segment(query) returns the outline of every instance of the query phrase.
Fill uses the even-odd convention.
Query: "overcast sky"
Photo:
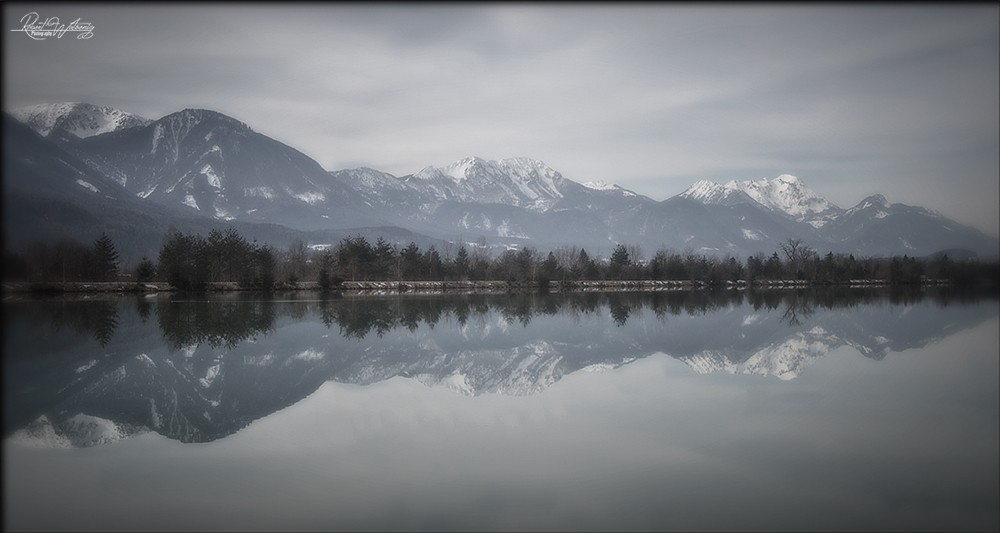
[[[573,181],[605,180],[661,201],[681,192],[697,180],[755,180],[791,173],[838,206],[851,208],[869,194],[882,193],[892,202],[921,205],[997,236],[1000,129],[997,4],[890,6],[764,6],[497,4],[444,5],[278,4],[79,5],[4,3],[4,110],[39,103],[78,101],[114,107],[154,119],[188,107],[215,109],[311,156],[329,170],[367,166],[400,176],[474,155],[488,160],[522,156],[540,159]],[[18,31],[21,17],[32,11],[68,23],[77,19],[94,25],[93,37],[84,41],[71,34],[37,41]]]

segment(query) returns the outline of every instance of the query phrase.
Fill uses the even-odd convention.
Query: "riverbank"
[[[334,292],[444,292],[451,291],[474,292],[503,292],[515,290],[537,290],[543,287],[538,282],[520,281],[345,281],[333,288]],[[151,281],[142,283],[126,282],[6,282],[2,285],[4,293],[27,293],[50,294],[73,293],[144,293],[177,292],[168,282]],[[553,281],[544,288],[553,291],[664,290],[688,290],[710,288],[705,284],[688,280],[592,280],[588,281]],[[769,289],[806,288],[816,286],[825,286],[801,280],[757,280],[753,282],[741,280],[734,282],[727,280],[721,289]],[[281,282],[275,284],[273,291],[320,291],[319,283],[310,281],[293,283]],[[214,282],[207,285],[205,292],[257,291],[259,289],[245,288],[234,282]],[[875,287],[889,285],[883,280],[852,280],[839,286],[860,287]],[[950,285],[946,280],[928,280],[923,286]]]

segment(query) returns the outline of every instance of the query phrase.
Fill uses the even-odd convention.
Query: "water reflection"
[[[4,438],[24,429],[39,435],[69,435],[68,421],[81,414],[112,422],[102,438],[76,436],[81,443],[111,442],[145,428],[184,442],[205,442],[228,436],[254,421],[303,399],[327,381],[368,385],[399,375],[473,396],[488,393],[520,395],[537,393],[575,371],[612,369],[656,353],[666,353],[701,373],[721,371],[795,378],[811,364],[839,346],[851,346],[874,360],[891,351],[921,346],[983,321],[991,314],[971,305],[955,306],[944,321],[940,310],[952,303],[973,304],[980,296],[943,291],[881,291],[837,289],[750,292],[696,291],[467,295],[344,296],[328,298],[299,294],[284,298],[247,294],[195,299],[188,296],[86,301],[45,300],[5,303],[4,367],[5,393]]]
[[[276,310],[272,300],[268,298],[242,296],[235,299],[203,300],[189,300],[175,297],[168,303],[157,308],[159,325],[165,342],[169,348],[176,350],[186,346],[205,343],[214,349],[223,346],[228,349],[233,349],[243,342],[260,334],[265,334],[272,329],[276,316]]]
[[[4,302],[5,529],[223,529],[694,530],[993,529],[998,526],[997,298],[940,291],[836,291],[605,293],[321,297],[302,293],[271,297],[246,294],[206,297],[132,297],[95,302],[56,299]]]

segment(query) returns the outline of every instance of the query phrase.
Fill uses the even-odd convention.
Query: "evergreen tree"
[[[276,254],[271,246],[265,244],[257,249],[256,253],[257,267],[257,278],[259,286],[262,290],[271,290],[274,288],[275,280]]]
[[[454,272],[456,279],[462,280],[466,278],[469,272],[470,263],[469,256],[464,246],[461,246],[454,261]]]
[[[374,258],[374,264],[372,268],[372,273],[374,278],[380,280],[385,280],[391,277],[393,268],[396,262],[395,251],[390,243],[380,236],[377,240],[373,250]]]
[[[585,249],[581,249],[576,263],[577,267],[580,271],[580,279],[589,280],[597,280],[600,276],[600,270],[594,261],[590,258]]]
[[[324,251],[320,260],[320,267],[318,275],[318,279],[319,289],[324,292],[327,292],[337,285],[341,284],[343,279],[334,275],[334,267],[335,259],[331,250],[328,249]]]
[[[538,273],[537,280],[541,288],[547,288],[551,280],[556,279],[560,276],[560,268],[557,260],[553,252],[550,251],[545,261],[542,262],[539,274]]]
[[[410,280],[414,280],[419,278],[423,261],[422,255],[418,246],[412,241],[407,247],[402,250],[401,254],[401,265],[400,267],[402,279]]]
[[[149,258],[144,255],[136,269],[136,278],[137,282],[141,283],[149,281],[153,279],[156,273],[155,270],[155,266]]]
[[[610,262],[610,269],[609,274],[614,279],[620,279],[628,266],[631,264],[631,259],[626,247],[624,244],[618,244],[612,254]]]
[[[172,228],[168,233],[159,255],[158,275],[180,290],[204,290],[210,276],[209,253],[207,241],[199,235],[183,234]]]
[[[443,269],[443,262],[439,253],[435,249],[435,248],[432,244],[423,256],[423,267],[424,265],[426,279],[433,280],[441,280]]]
[[[115,248],[114,244],[108,235],[102,232],[101,236],[94,242],[92,254],[93,259],[94,279],[98,281],[114,281],[118,276],[118,263],[119,255]]]

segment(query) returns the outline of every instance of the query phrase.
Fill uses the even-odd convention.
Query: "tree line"
[[[282,252],[267,244],[249,242],[233,228],[211,231],[207,236],[168,230],[155,262],[146,256],[135,266],[121,264],[113,241],[104,233],[88,247],[69,240],[50,245],[39,244],[20,254],[5,253],[4,279],[32,281],[164,281],[181,290],[204,290],[210,283],[229,282],[247,289],[271,290],[280,285],[293,286],[301,281],[317,282],[321,289],[334,289],[345,281],[500,281],[535,284],[544,288],[551,284],[593,280],[676,280],[709,287],[787,279],[809,284],[842,284],[865,280],[894,284],[919,284],[934,279],[962,285],[1000,286],[1000,268],[995,261],[955,260],[942,253],[927,259],[904,256],[856,257],[852,254],[828,252],[823,256],[797,239],[788,239],[770,254],[759,252],[742,259],[729,255],[723,257],[660,248],[648,261],[637,245],[617,244],[609,258],[593,257],[582,247],[561,247],[545,254],[532,247],[505,250],[494,256],[484,243],[449,245],[441,252],[431,245],[425,251],[412,241],[405,248],[379,237],[373,245],[362,235],[347,237],[334,246],[314,250],[299,239]]]

